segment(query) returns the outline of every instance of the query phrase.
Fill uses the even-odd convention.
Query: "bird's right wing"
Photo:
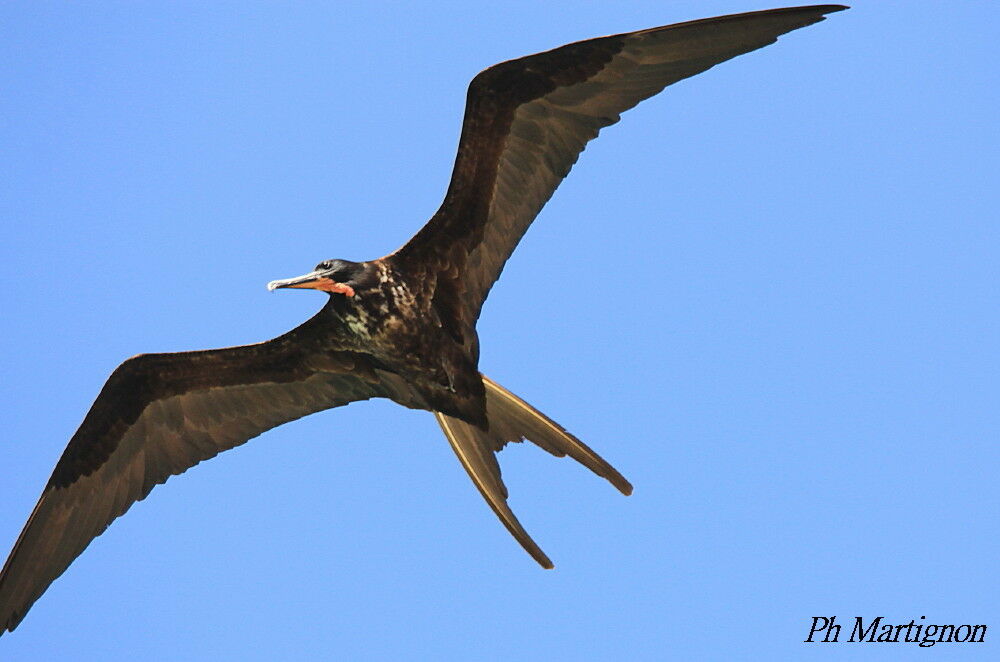
[[[400,377],[371,367],[363,356],[329,348],[317,316],[291,332],[261,344],[207,351],[141,355],[128,360],[115,370],[67,446],[0,574],[0,633],[14,629],[41,594],[110,523],[166,479],[281,424],[318,411],[373,397],[389,397],[407,406],[422,406]]]

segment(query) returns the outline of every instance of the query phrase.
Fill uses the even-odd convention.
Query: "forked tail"
[[[625,495],[631,494],[632,486],[622,475],[590,448],[543,414],[483,374],[482,379],[486,392],[486,406],[490,429],[485,431],[458,419],[436,412],[435,417],[460,461],[487,502],[513,536],[536,561],[545,568],[554,567],[551,561],[526,532],[507,504],[508,492],[502,480],[496,455],[507,443],[528,440],[555,456],[562,457],[568,455],[610,482]]]

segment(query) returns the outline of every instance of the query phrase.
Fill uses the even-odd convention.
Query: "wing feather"
[[[389,397],[407,406],[425,406],[400,377],[374,369],[356,370],[363,358],[331,350],[314,362],[319,334],[313,333],[317,317],[295,330],[268,343],[210,351],[138,356],[126,362],[113,373],[65,451],[0,574],[0,632],[14,629],[37,598],[108,525],[168,478],[283,423],[322,410],[373,397]]]
[[[770,10],[712,18],[589,40],[500,64],[481,72],[470,84],[464,123],[451,182],[441,208],[413,239],[391,256],[414,271],[422,267],[438,273],[439,307],[464,318],[451,323],[461,330],[471,328],[489,291],[527,228],[574,164],[584,148],[605,127],[619,121],[620,114],[673,83],[705,71],[716,64],[775,42],[781,34],[821,21],[829,13],[847,8],[837,4]]]

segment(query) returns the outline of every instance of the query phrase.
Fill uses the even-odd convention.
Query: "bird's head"
[[[360,263],[336,259],[322,261],[310,272],[298,277],[272,281],[267,284],[268,290],[274,290],[280,288],[301,288],[314,289],[349,297],[355,296],[357,290],[369,286],[373,277],[372,264],[364,262]]]

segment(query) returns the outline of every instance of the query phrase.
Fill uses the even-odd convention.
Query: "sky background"
[[[989,625],[987,643],[934,649],[938,659],[999,659],[1000,411],[1000,275],[997,5],[984,2],[879,2],[868,2],[673,87],[632,111],[591,145],[514,254],[481,316],[482,370],[594,446],[636,485],[629,499],[575,464],[519,444],[500,455],[512,507],[557,567],[543,572],[513,541],[476,492],[430,416],[385,402],[352,404],[282,427],[162,485],[93,543],[0,644],[2,660],[243,660],[310,659],[709,660],[914,659],[915,644],[804,644],[813,615]],[[254,343],[293,328],[324,303],[316,292],[266,292],[268,280],[301,274],[323,258],[371,259],[397,248],[435,211],[450,177],[468,80],[491,64],[584,38],[777,5],[757,1],[507,2],[496,3],[7,2],[0,5],[0,327],[5,350],[0,355],[0,555],[13,544],[59,455],[112,369],[129,355]]]

